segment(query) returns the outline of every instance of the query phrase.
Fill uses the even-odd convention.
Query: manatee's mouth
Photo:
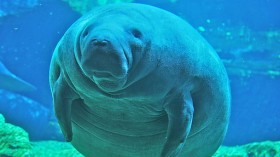
[[[84,55],[84,56],[82,56],[81,66],[83,70],[88,77],[92,77],[95,79],[110,79],[108,80],[120,79],[125,78],[127,74],[129,69],[129,62],[126,54],[122,49],[121,47],[120,49],[114,48],[106,49],[102,49],[96,48],[98,49],[91,49],[89,53]],[[86,55],[90,54],[87,57]]]
[[[127,78],[127,73],[128,71],[126,66],[123,65],[125,65],[127,62],[122,65],[116,65],[107,63],[105,67],[98,68],[90,67],[92,68],[87,67],[83,67],[84,70],[86,75],[102,90],[106,92],[114,92],[122,89],[126,82]],[[111,68],[113,69],[108,69],[106,66],[111,66],[118,69],[118,70]],[[124,66],[123,68],[120,66]]]
[[[126,79],[126,75],[120,76],[115,76],[107,72],[93,72],[92,77],[92,79],[95,83],[100,84],[100,82],[108,82],[108,84],[112,84],[115,83],[120,82],[120,80]]]
[[[98,78],[102,79],[103,78],[109,78],[113,77],[110,73],[104,72],[93,72],[93,77],[98,79]]]
[[[117,75],[111,72],[107,71],[93,71],[92,76],[91,78],[100,89],[106,92],[115,92],[122,89],[125,84],[127,80],[127,70],[123,70],[123,73]]]
[[[106,92],[109,92],[121,90],[125,83],[126,83],[129,66],[129,60],[128,55],[123,46],[120,42],[117,37],[115,37],[112,33],[105,31],[97,31],[99,32],[87,33],[92,35],[84,36],[84,39],[81,39],[81,51],[80,64],[81,68],[85,75],[91,79],[100,89]]]
[[[95,78],[93,79],[97,86],[102,90],[108,93],[112,92],[116,92],[122,89],[124,85],[126,82],[126,78],[116,80],[104,79],[97,79]]]

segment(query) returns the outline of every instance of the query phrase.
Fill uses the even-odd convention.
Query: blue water
[[[67,28],[76,20],[80,17],[80,14],[74,11],[65,3],[59,0],[46,1],[42,0],[37,3],[32,9],[24,9],[19,13],[11,13],[11,15],[0,17],[0,60],[11,71],[19,77],[33,84],[38,89],[34,92],[16,93],[31,100],[14,101],[7,97],[1,98],[8,94],[1,94],[0,107],[0,113],[5,115],[7,121],[23,127],[29,132],[32,140],[51,139],[51,138],[60,139],[59,135],[54,136],[44,132],[46,126],[38,126],[38,122],[47,125],[46,119],[53,119],[51,94],[49,89],[48,78],[49,63],[53,50]],[[264,75],[252,75],[249,77],[230,75],[232,90],[232,114],[229,129],[224,144],[229,145],[243,144],[251,142],[269,140],[280,140],[280,76],[271,77]],[[179,0],[175,3],[171,3],[166,0],[160,1],[136,0],[135,2],[150,4],[170,11],[184,18],[188,21],[196,28],[200,26],[204,26],[207,20],[216,21],[218,25],[225,23],[228,27],[243,26],[251,28],[255,32],[261,31],[274,30],[280,31],[280,0],[250,0],[246,1],[242,0]],[[7,5],[8,1],[0,1],[0,8],[11,9],[16,9]],[[34,118],[34,109],[39,112]],[[262,57],[251,55],[251,58],[262,58]],[[278,37],[278,42],[280,45],[280,40]],[[38,130],[42,133],[38,135]],[[211,40],[209,36],[206,39]],[[33,101],[37,103],[29,103]]]

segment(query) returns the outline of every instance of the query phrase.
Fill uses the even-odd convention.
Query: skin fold
[[[110,5],[97,8],[81,18],[70,27],[58,44],[53,55],[50,67],[50,84],[54,102],[55,110],[61,129],[67,141],[71,142],[74,147],[85,156],[111,157],[145,157],[149,156],[156,157],[205,157],[213,155],[222,142],[227,129],[230,109],[230,91],[228,78],[224,66],[211,46],[186,22],[180,18],[166,11],[147,5],[130,3]]]

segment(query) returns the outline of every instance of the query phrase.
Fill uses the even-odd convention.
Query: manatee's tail
[[[14,92],[28,92],[36,90],[36,87],[35,87],[27,82],[17,77],[13,74],[0,62],[0,89],[8,90]]]

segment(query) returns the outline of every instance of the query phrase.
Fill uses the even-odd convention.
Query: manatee
[[[13,74],[6,68],[2,62],[0,62],[0,89],[8,90],[14,92],[28,92],[36,90],[36,87],[35,87],[29,83],[19,78]]]
[[[228,77],[225,69],[216,52],[199,34],[190,24],[173,14],[152,6],[141,4],[127,3],[129,4],[113,4],[96,8],[76,21],[66,32],[55,49],[51,60],[49,77],[55,113],[64,136],[79,152],[86,156],[107,157],[205,157],[210,156],[216,151],[223,141],[227,129],[230,112],[230,90]]]

